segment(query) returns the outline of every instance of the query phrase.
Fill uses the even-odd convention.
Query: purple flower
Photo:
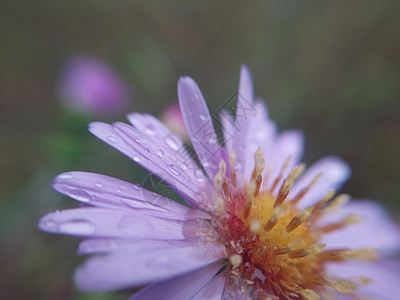
[[[58,91],[61,98],[66,104],[75,109],[82,112],[100,115],[107,115],[120,112],[127,107],[129,96],[128,90],[124,82],[105,64],[101,61],[91,57],[85,56],[77,56],[69,60],[64,70],[59,84]]]
[[[267,108],[259,101],[254,100],[251,75],[245,66],[241,70],[237,104],[227,103],[220,116],[225,143],[221,146],[215,133],[219,123],[213,122],[199,88],[190,76],[181,78],[178,84],[178,93],[181,110],[196,157],[185,148],[181,139],[152,115],[133,113],[127,116],[133,126],[122,123],[106,124],[97,122],[90,124],[89,130],[99,138],[158,176],[184,198],[191,207],[185,206],[136,185],[98,174],[79,172],[64,173],[56,177],[53,185],[56,190],[85,204],[84,207],[51,213],[41,219],[39,226],[44,231],[73,235],[87,238],[79,245],[79,254],[94,254],[76,271],[75,280],[83,291],[99,291],[144,286],[132,299],[358,299],[364,297],[379,299],[397,299],[399,291],[400,264],[389,258],[400,248],[400,232],[379,204],[369,201],[348,202],[350,196],[334,193],[350,175],[350,168],[337,157],[324,157],[306,170],[300,162],[303,149],[303,134],[293,130],[278,134],[275,123],[268,118]]]

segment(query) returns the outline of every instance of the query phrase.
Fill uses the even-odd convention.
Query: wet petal
[[[177,300],[196,299],[192,297],[206,285],[208,285],[210,281],[223,266],[224,262],[222,261],[218,261],[214,263],[184,274],[162,281],[151,284],[140,291],[130,298],[131,300],[138,299],[143,300],[150,299],[148,300],[159,299],[172,299]],[[214,299],[216,298],[201,298],[199,299]]]
[[[81,202],[87,204],[98,207],[126,209],[128,210],[137,209],[145,209],[163,212],[165,217],[183,219],[207,217],[205,213],[196,209],[191,209],[185,206],[167,198],[143,188],[138,185],[130,183],[100,174],[85,172],[69,172],[58,175],[53,182],[53,188],[61,193]]]
[[[139,286],[152,281],[157,281],[173,277],[191,271],[219,260],[222,256],[221,250],[215,246],[203,245],[197,245],[194,247],[170,247],[137,253],[133,256],[129,250],[116,252],[110,255],[93,257],[89,259],[76,271],[75,278],[78,285],[83,291],[101,291]]]
[[[312,205],[323,198],[327,192],[333,189],[339,189],[344,182],[349,178],[351,171],[348,165],[342,160],[333,156],[329,156],[319,160],[308,168],[303,176],[300,177],[298,181],[297,180],[289,194],[290,199],[294,198],[303,188],[309,185],[318,174],[322,175],[313,186],[302,198],[299,203],[299,208],[304,208]]]
[[[365,247],[375,247],[385,252],[396,250],[400,250],[400,231],[397,225],[391,221],[390,217],[383,207],[376,202],[368,201],[353,201],[348,204],[334,213],[326,215],[320,222],[321,226],[339,221],[349,215],[358,215],[364,218],[360,223],[350,225],[340,230],[334,231],[323,236],[323,243],[327,243],[327,248],[350,248],[355,249]]]
[[[118,123],[111,125],[96,122],[90,124],[89,130],[99,138],[129,157],[146,169],[160,178],[168,184],[190,204],[196,206],[196,201],[198,198],[198,191],[203,188],[207,183],[202,176],[202,171],[197,167],[191,170],[186,164],[185,166],[172,158],[176,156],[161,156],[157,153],[164,150],[162,146],[135,128],[123,123]],[[192,180],[192,174],[197,175],[196,180]]]
[[[203,96],[199,88],[193,79],[189,77],[180,77],[178,84],[178,96],[182,114],[192,144],[209,178],[213,178],[218,169],[219,162],[221,158],[219,154],[221,147],[218,140],[209,111]]]
[[[144,210],[140,212],[136,211],[127,212],[120,210],[113,210],[97,208],[81,208],[54,212],[47,215],[42,218],[39,223],[39,228],[44,231],[55,233],[88,237],[101,237],[151,239],[185,239],[183,231],[184,222],[182,221],[159,218],[146,214]]]
[[[232,147],[236,154],[237,160],[238,171],[245,172],[245,167],[247,163],[248,158],[246,149],[248,144],[250,124],[253,122],[258,112],[256,110],[254,106],[254,102],[253,81],[250,72],[244,64],[241,68],[240,75],[238,95],[238,99],[236,107],[236,111],[235,124],[236,130],[235,134],[233,138],[233,143]],[[242,167],[244,169],[239,169]]]

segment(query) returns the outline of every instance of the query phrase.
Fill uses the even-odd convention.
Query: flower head
[[[77,56],[70,59],[64,69],[59,85],[58,92],[62,100],[69,106],[81,112],[100,115],[107,115],[122,111],[128,105],[129,93],[127,87],[119,77],[105,64],[101,61],[91,57],[85,56]]]
[[[109,124],[93,123],[88,128],[93,134],[161,178],[190,204],[190,208],[138,186],[99,174],[76,172],[61,174],[55,180],[53,188],[87,205],[81,208],[52,213],[42,218],[39,225],[42,230],[85,237],[79,248],[80,254],[96,254],[77,270],[75,278],[81,289],[88,291],[106,290],[147,285],[132,298],[134,299],[354,299],[371,296],[377,299],[396,299],[398,292],[399,264],[386,258],[400,247],[399,231],[379,205],[370,201],[348,202],[350,196],[334,192],[350,175],[349,167],[337,157],[325,157],[307,169],[300,161],[303,147],[303,137],[300,131],[288,131],[278,134],[274,123],[268,117],[266,108],[260,101],[254,101],[252,79],[247,68],[242,66],[237,104],[232,108],[228,103],[221,112],[220,121],[224,139],[222,147],[216,133],[219,123],[213,121],[198,86],[190,77],[182,77],[177,85],[181,112],[195,153],[189,151],[180,138],[154,117],[144,114],[133,113],[127,116],[133,126],[122,123]]]

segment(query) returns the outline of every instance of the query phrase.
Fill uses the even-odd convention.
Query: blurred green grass
[[[49,299],[107,299],[124,298],[130,292],[85,295],[75,289],[72,280],[73,269],[83,260],[74,254],[78,242],[73,238],[52,236],[38,231],[36,227],[39,217],[52,210],[77,206],[73,201],[59,195],[50,188],[51,180],[57,173],[70,170],[82,170],[103,173],[134,182],[142,182],[146,174],[136,165],[89,134],[85,128],[92,119],[74,115],[64,110],[56,96],[55,89],[61,66],[71,56],[77,54],[93,55],[109,63],[129,83],[135,95],[129,110],[159,114],[168,103],[176,100],[176,81],[180,75],[192,75],[200,85],[211,109],[214,113],[236,90],[240,65],[245,62],[253,72],[257,96],[264,98],[268,104],[271,117],[276,120],[280,129],[299,128],[306,133],[306,162],[311,163],[324,155],[336,154],[348,161],[354,174],[343,190],[355,197],[376,199],[389,208],[395,218],[399,216],[400,133],[400,36],[399,1],[353,1],[317,2],[271,1],[267,2],[209,1],[178,2],[146,1],[78,1],[58,2],[43,0],[33,2],[4,0],[0,5],[1,42],[0,55],[0,157],[0,185],[1,273],[0,294],[8,299],[32,298]],[[111,119],[99,119],[105,121],[124,120],[124,115]]]

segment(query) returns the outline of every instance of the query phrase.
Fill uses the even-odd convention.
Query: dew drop
[[[145,132],[150,135],[154,135],[156,131],[155,128],[156,127],[152,124],[147,124],[145,128]]]
[[[140,161],[140,157],[137,155],[135,155],[132,157],[135,162],[139,162]]]
[[[73,175],[68,173],[66,173],[62,174],[58,175],[58,177],[56,178],[61,179],[72,179],[73,177]]]
[[[143,140],[144,139],[140,136],[136,136],[135,138],[136,142],[141,143]]]
[[[117,141],[117,139],[116,138],[112,136],[108,136],[107,139],[108,141],[112,143],[116,143]]]
[[[179,137],[175,134],[171,134],[167,136],[165,140],[169,147],[170,147],[174,150],[178,150],[180,146],[179,143]]]
[[[160,149],[158,150],[156,151],[158,152],[156,152],[158,156],[163,157],[164,155],[164,151]]]
[[[133,184],[132,187],[134,190],[140,190],[140,186],[136,184]],[[120,188],[122,189],[122,185]]]
[[[126,187],[121,185],[119,188],[120,190],[125,191],[127,188]]]
[[[205,120],[207,119],[207,113],[203,112],[200,114],[200,119],[204,121]]]
[[[103,184],[99,182],[97,182],[96,181],[95,186],[99,188],[103,187]]]
[[[82,190],[71,190],[69,193],[70,196],[75,199],[79,201],[84,202],[86,203],[91,201],[92,200],[91,197],[86,191]]]
[[[59,232],[67,234],[85,235],[89,235],[94,233],[95,231],[95,226],[90,222],[86,220],[74,220],[76,221],[71,221],[63,223],[59,225]]]
[[[180,172],[177,166],[173,164],[172,164],[168,166],[170,167],[169,168],[173,174],[178,175],[180,174]]]

